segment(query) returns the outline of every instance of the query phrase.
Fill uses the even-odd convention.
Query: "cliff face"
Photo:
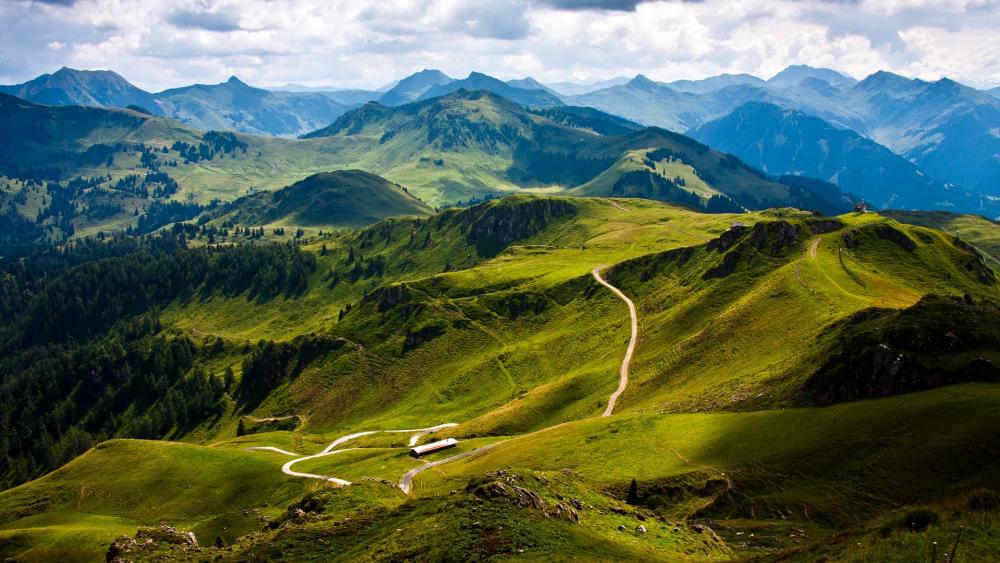
[[[814,402],[825,404],[904,393],[967,381],[1000,381],[1000,305],[991,301],[974,302],[971,298],[927,296],[911,307],[900,311],[884,309],[866,309],[830,327],[830,336],[836,337],[826,361],[806,382],[803,390]]]
[[[511,243],[528,238],[544,230],[555,219],[576,214],[576,207],[568,201],[559,199],[527,199],[509,198],[496,203],[476,206],[460,213],[457,218],[466,232],[469,244],[475,245],[480,255],[486,257],[494,256]]]

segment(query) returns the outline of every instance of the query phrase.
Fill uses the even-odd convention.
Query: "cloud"
[[[242,29],[239,24],[236,17],[227,14],[208,12],[199,12],[188,10],[178,10],[167,16],[166,21],[175,26],[180,28],[199,29],[208,31],[223,32],[228,32]]]
[[[354,0],[85,0],[50,2],[0,1],[0,81],[19,82],[66,65],[76,68],[112,68],[140,86],[152,91],[194,82],[217,83],[234,74],[253,84],[265,86],[294,82],[317,86],[377,87],[423,68],[438,68],[453,76],[464,76],[474,69],[504,78],[530,75],[545,81],[644,74],[658,80],[698,78],[723,72],[746,72],[767,78],[791,63],[827,66],[860,78],[880,69],[930,79],[945,76],[979,87],[995,86],[1000,79],[1000,53],[995,46],[995,30],[1000,28],[1000,0],[743,0],[737,3],[720,0],[382,0],[373,3]]]
[[[650,0],[541,0],[540,3],[553,8],[569,10],[599,10],[622,11],[634,11],[637,5],[643,2],[647,2]]]

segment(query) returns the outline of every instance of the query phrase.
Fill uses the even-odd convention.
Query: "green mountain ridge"
[[[254,226],[265,225],[281,225],[356,228],[365,226],[388,217],[417,216],[430,214],[432,210],[411,195],[401,186],[389,182],[378,176],[358,170],[344,170],[335,172],[316,174],[280,190],[255,194],[237,200],[212,214],[220,222]]]

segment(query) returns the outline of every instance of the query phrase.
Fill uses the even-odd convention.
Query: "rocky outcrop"
[[[527,199],[510,198],[497,202],[478,205],[459,214],[458,218],[467,234],[468,242],[476,246],[482,256],[493,256],[508,245],[516,241],[528,238],[544,230],[554,219],[575,214],[577,208],[568,201],[560,199],[536,198]]]
[[[384,312],[402,303],[408,302],[411,298],[412,294],[408,286],[404,284],[395,284],[393,285],[379,287],[363,296],[362,300],[362,304],[374,304],[376,308],[379,312]]]
[[[112,543],[106,554],[106,561],[113,563],[126,563],[132,561],[143,561],[148,560],[161,553],[173,551],[178,549],[191,552],[199,551],[198,542],[193,532],[185,532],[164,524],[158,527],[139,527],[134,537],[121,536]]]
[[[958,248],[964,251],[967,255],[966,259],[962,262],[961,266],[982,284],[992,286],[997,284],[997,277],[995,273],[986,263],[985,259],[975,247],[956,237],[952,237],[952,242]]]
[[[824,234],[836,231],[846,226],[840,221],[833,219],[818,219],[816,220],[811,220],[806,223],[808,228],[815,235]]]
[[[796,244],[800,229],[794,224],[784,221],[756,223],[751,230],[749,239],[754,248],[765,254],[773,256],[780,256],[787,248]]]
[[[916,243],[903,232],[889,225],[878,225],[873,230],[878,239],[885,240],[895,243],[908,252],[913,252],[916,248]]]
[[[709,241],[706,245],[706,250],[720,252],[725,252],[741,239],[744,234],[751,229],[745,226],[735,226],[724,232],[718,237]]]
[[[499,499],[504,500],[519,507],[541,511],[545,517],[579,523],[579,514],[573,504],[583,505],[579,501],[566,503],[561,502],[551,503],[544,500],[535,492],[517,484],[523,480],[521,476],[501,470],[487,474],[485,479],[471,480],[466,488],[466,492],[486,500]]]
[[[702,277],[706,280],[726,277],[735,271],[742,257],[740,250],[733,250],[724,255],[723,260],[716,266],[705,271]]]
[[[824,404],[898,394],[967,381],[1000,381],[1000,353],[1000,305],[989,301],[975,302],[970,296],[965,299],[928,296],[910,308],[900,311],[872,309],[862,311],[828,329],[836,339],[825,362],[806,382],[804,390],[814,402]]]

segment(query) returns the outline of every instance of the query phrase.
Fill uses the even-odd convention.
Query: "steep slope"
[[[848,204],[841,194],[818,193],[800,185],[786,185],[771,180],[732,155],[716,151],[688,137],[657,128],[648,128],[624,136],[605,138],[595,143],[585,151],[580,151],[579,156],[593,159],[602,157],[609,158],[620,155],[610,167],[591,180],[572,189],[570,193],[578,195],[649,197],[683,204],[710,211],[734,211],[782,206],[791,206],[833,213],[842,212]],[[685,193],[697,196],[694,201]]]
[[[907,78],[880,70],[854,85],[826,83],[813,77],[776,91],[796,104],[791,106],[835,124],[847,127],[881,144],[915,164],[930,174],[944,180],[987,195],[994,195],[998,172],[993,157],[1000,149],[1000,139],[991,132],[1000,127],[1000,101],[985,93],[966,87],[948,79],[931,82]]]
[[[987,264],[996,269],[1000,269],[1000,224],[980,215],[966,215],[940,211],[908,211],[888,210],[880,213],[901,222],[936,229],[946,232],[974,246],[987,257]]]
[[[517,88],[526,89],[543,90],[558,97],[559,94],[547,86],[541,83],[532,77],[529,76],[522,79],[516,79],[505,81],[509,85]]]
[[[0,86],[0,92],[45,105],[73,105],[99,107],[113,107],[124,108],[131,105],[138,106],[156,114],[163,114],[151,94],[133,85],[113,71],[82,71],[63,67],[54,73],[42,75],[28,82],[17,85]]]
[[[0,161],[0,172],[15,177],[25,170],[33,168],[52,168],[52,175],[59,177],[64,160],[87,160],[86,150],[95,144],[112,145],[125,139],[139,141],[154,138],[161,130],[166,120],[135,111],[74,106],[56,107],[39,105],[0,93],[0,108],[4,113],[4,119],[0,124]],[[179,127],[179,137],[192,139],[196,132]]]
[[[313,175],[278,191],[254,194],[240,199],[220,209],[212,216],[222,222],[253,226],[273,225],[358,228],[371,224],[387,217],[428,215],[433,211],[401,187],[373,174],[357,170],[343,170]]]
[[[168,90],[155,94],[155,98],[165,113],[191,126],[203,129],[219,129],[271,135],[296,135],[313,130],[335,119],[350,108],[321,93],[272,92],[249,86],[234,76],[227,81],[217,85],[196,85]]]
[[[876,307],[906,308],[928,294],[969,295],[972,300],[1000,301],[996,276],[972,247],[942,232],[895,223],[873,214],[852,214],[834,220],[799,221],[789,218],[748,228],[735,228],[702,247],[644,257],[621,264],[609,272],[610,280],[636,299],[639,310],[646,309],[647,329],[635,361],[634,385],[622,396],[626,409],[689,410],[699,408],[753,409],[763,404],[811,402],[804,385],[832,355],[827,343],[836,341],[842,330],[830,322]],[[989,351],[989,343],[963,333],[962,337],[976,352],[941,346],[928,353],[959,360]],[[890,364],[877,364],[875,369],[891,370]],[[787,348],[787,342],[796,342],[794,350]],[[941,330],[929,322],[928,330]]]
[[[738,108],[728,115],[691,131],[690,135],[720,150],[732,153],[771,174],[800,174],[833,182],[846,191],[856,194],[879,208],[911,208],[922,209],[945,208],[969,211],[986,210],[992,205],[989,201],[965,190],[932,178],[908,161],[876,143],[849,130],[837,128],[818,118],[764,103],[749,103]]]
[[[946,79],[928,83],[917,80],[902,82],[899,78],[876,74],[859,83],[852,91],[857,104],[865,108],[869,117],[870,136],[915,163],[929,173],[987,195],[998,195],[997,188],[1000,183],[1000,167],[996,166],[995,156],[1000,152],[1000,137],[995,134],[1000,125],[1000,100]]]
[[[449,83],[452,79],[439,70],[424,69],[401,80],[379,98],[378,102],[387,106],[396,106],[412,102],[422,98],[423,94],[432,88]]]

